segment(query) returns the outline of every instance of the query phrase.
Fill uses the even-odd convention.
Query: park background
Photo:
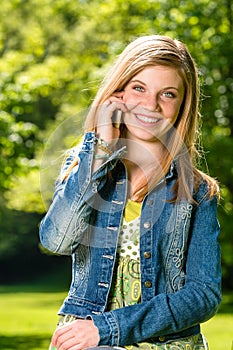
[[[233,337],[233,241],[232,237],[233,193],[233,33],[233,5],[231,0],[162,0],[158,1],[146,0],[3,0],[0,6],[0,180],[0,321],[0,349],[34,350],[47,349],[50,337],[56,322],[56,313],[68,289],[70,278],[70,258],[50,255],[39,245],[38,226],[52,197],[53,185],[63,158],[63,151],[77,142],[83,130],[83,119],[104,74],[127,43],[140,35],[153,34],[163,34],[180,39],[186,43],[199,68],[202,86],[202,159],[200,167],[218,179],[221,185],[221,202],[219,208],[219,219],[221,226],[222,266],[223,274],[223,302],[217,315],[202,327],[208,337],[211,350],[230,350]]]

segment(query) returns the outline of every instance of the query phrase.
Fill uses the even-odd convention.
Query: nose
[[[146,98],[145,96],[144,107],[150,111],[154,112],[155,111],[159,110],[159,104],[158,99],[156,94],[150,93],[151,94],[147,94]]]

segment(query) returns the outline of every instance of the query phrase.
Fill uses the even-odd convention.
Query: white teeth
[[[158,122],[159,119],[151,118],[145,117],[147,116],[137,115],[137,118],[142,121],[148,123],[154,123]]]

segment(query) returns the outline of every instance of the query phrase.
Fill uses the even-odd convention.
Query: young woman
[[[200,324],[215,315],[221,299],[221,287],[220,254],[218,241],[219,229],[216,213],[219,191],[216,181],[196,168],[199,113],[198,109],[199,85],[196,66],[185,45],[179,41],[163,36],[152,35],[139,38],[128,45],[102,83],[87,117],[82,145],[71,150],[61,171],[52,204],[41,223],[40,236],[42,244],[54,253],[72,255],[73,264],[71,289],[59,312],[60,318],[50,348],[76,350],[102,345],[124,347],[128,349],[209,349],[200,331]]]

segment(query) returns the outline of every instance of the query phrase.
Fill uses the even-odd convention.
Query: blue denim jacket
[[[73,266],[72,281],[69,293],[58,314],[71,314],[86,318],[91,318],[99,329],[100,341],[99,345],[122,346],[147,340],[154,342],[183,337],[199,333],[200,329],[199,324],[211,318],[216,312],[221,299],[221,289],[220,252],[218,241],[219,225],[216,217],[217,201],[215,197],[208,199],[208,186],[203,180],[195,196],[197,205],[183,200],[175,204],[168,200],[173,198],[172,189],[176,176],[176,169],[173,163],[169,173],[144,199],[141,212],[140,241],[141,286],[142,290],[141,303],[112,311],[106,309],[113,273],[119,230],[126,201],[127,183],[127,174],[121,159],[125,152],[125,147],[115,151],[101,167],[92,174],[95,134],[90,132],[85,134],[81,150],[74,149],[68,157],[62,171],[63,175],[76,156],[79,160],[78,166],[74,167],[67,180],[58,182],[52,203],[40,226],[40,238],[43,245],[52,252],[72,256]]]

